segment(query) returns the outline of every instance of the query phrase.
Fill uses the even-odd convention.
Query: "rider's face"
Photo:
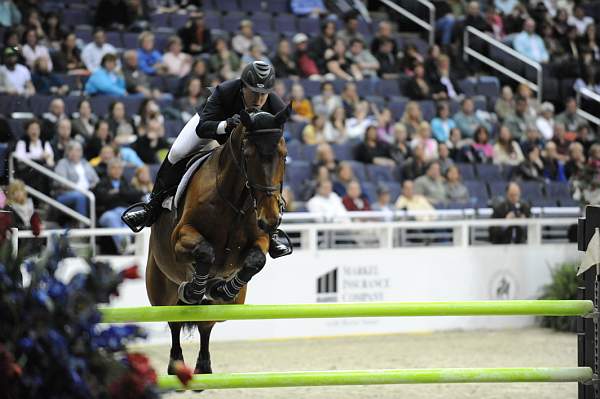
[[[268,93],[258,93],[254,92],[245,86],[242,90],[246,107],[251,108],[256,108],[261,109],[266,102],[268,97]]]

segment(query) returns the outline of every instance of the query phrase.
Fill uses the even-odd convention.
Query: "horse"
[[[204,163],[192,176],[177,211],[163,212],[152,227],[146,271],[146,290],[152,306],[176,305],[244,304],[247,284],[264,266],[269,246],[269,235],[280,224],[285,204],[282,194],[287,149],[283,135],[283,126],[292,111],[290,105],[275,115],[255,110],[240,111],[241,123],[230,135],[226,142],[215,149]],[[200,347],[194,374],[212,374],[209,347],[210,336],[214,322],[169,323],[172,341],[167,372],[174,375],[176,361],[184,361],[180,343],[180,332],[184,324],[197,325],[200,336]]]

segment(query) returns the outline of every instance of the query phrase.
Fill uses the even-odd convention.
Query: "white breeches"
[[[194,151],[199,149],[206,144],[206,140],[203,140],[198,137],[195,130],[200,120],[199,114],[197,112],[184,126],[173,143],[169,152],[168,157],[169,163],[174,164],[181,160]]]

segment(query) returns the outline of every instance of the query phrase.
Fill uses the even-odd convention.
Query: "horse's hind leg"
[[[180,344],[180,332],[183,325],[182,323],[178,323],[170,322],[169,326],[171,333],[172,344],[171,347],[169,360],[167,373],[170,375],[176,374],[175,363],[178,361],[184,362],[181,345]]]
[[[212,246],[195,228],[190,225],[183,225],[177,232],[177,240],[175,246],[175,252],[177,261],[187,263],[192,262],[194,270],[191,281],[184,282],[179,286],[178,293],[179,299],[188,304],[197,304],[201,302],[205,293],[210,268],[214,261],[214,250]]]
[[[198,329],[200,336],[200,349],[195,367],[194,374],[212,374],[211,362],[210,357],[209,347],[210,335],[215,322],[204,322],[202,323],[198,323]]]

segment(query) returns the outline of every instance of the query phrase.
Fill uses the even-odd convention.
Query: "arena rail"
[[[588,112],[581,108],[582,104],[582,98],[585,98],[589,101],[593,101],[597,107],[600,107],[600,94],[597,93],[585,87],[583,87],[576,91],[576,99],[578,106],[577,114],[584,118],[595,125],[600,126],[600,117],[599,117]]]
[[[384,0],[379,1],[400,14],[428,32],[428,41],[429,45],[434,45],[435,41],[435,23],[436,19],[435,14],[435,5],[431,2],[427,0],[417,0],[414,4],[420,4],[427,8],[429,15],[429,21],[425,21],[405,8],[396,3],[398,1]]]
[[[513,300],[499,301],[462,301],[440,302],[379,302],[267,305],[155,306],[123,308],[101,308],[102,322],[107,323],[172,322],[277,319],[326,318],[439,316],[585,316],[594,313],[594,303],[589,300]]]
[[[201,390],[208,389],[262,388],[314,386],[361,385],[458,383],[503,383],[544,382],[572,382],[587,383],[593,379],[593,370],[589,367],[567,367],[563,368],[463,368],[376,370],[330,371],[278,372],[264,373],[232,373],[201,375],[194,375],[188,386],[183,387],[176,376],[160,376],[158,382],[159,388],[176,390],[189,389]]]

